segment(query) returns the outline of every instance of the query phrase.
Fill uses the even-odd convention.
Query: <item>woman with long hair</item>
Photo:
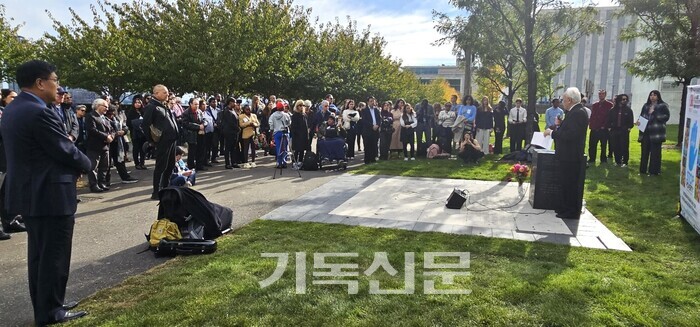
[[[299,169],[304,159],[304,154],[307,149],[308,144],[309,128],[306,112],[305,104],[303,100],[298,100],[295,102],[291,120],[290,131],[292,138],[291,143],[294,154],[295,169]]]
[[[439,112],[438,119],[438,124],[437,128],[440,132],[438,133],[440,136],[438,140],[442,151],[448,153],[452,153],[452,146],[453,136],[452,127],[454,124],[456,116],[456,112],[452,110],[452,102],[446,102],[443,107],[443,110]]]
[[[484,96],[481,101],[481,104],[477,112],[476,117],[476,139],[481,146],[482,151],[485,155],[489,154],[489,142],[492,129],[493,131],[494,123],[493,109],[490,104],[488,97]]]
[[[346,156],[350,159],[354,159],[354,152],[356,135],[359,130],[357,128],[357,124],[360,118],[360,113],[355,110],[355,100],[349,99],[345,104],[342,113],[343,128],[344,128],[347,134],[346,136],[347,150]]]
[[[13,101],[17,94],[15,91],[8,89],[2,89],[0,95],[0,110],[4,110],[4,106],[5,108],[9,103]]]
[[[357,139],[356,140],[358,148],[358,152],[362,152],[362,142],[361,142],[363,126],[363,122],[361,118],[362,114],[362,112],[367,106],[365,102],[359,102],[357,107],[358,115],[360,118],[356,125],[357,136],[356,134]]]
[[[410,160],[415,160],[415,129],[418,124],[418,120],[414,111],[410,104],[407,104],[404,108],[400,120],[401,132],[400,130],[401,137],[401,141],[403,144],[404,161],[409,161],[409,156],[408,147],[410,144]]]
[[[126,124],[131,134],[132,150],[133,161],[136,169],[142,170],[146,170],[145,161],[145,153],[143,149],[143,145],[147,141],[146,136],[141,127],[141,125],[144,107],[142,97],[140,95],[134,97],[131,109],[127,110]]]
[[[648,121],[644,132],[640,132],[639,140],[641,144],[641,151],[640,174],[648,174],[654,176],[661,174],[661,144],[666,141],[666,123],[670,117],[669,109],[666,103],[662,99],[659,90],[654,90],[649,93],[647,102],[643,105],[640,116]],[[641,125],[638,119],[635,125]]]
[[[405,100],[401,98],[399,98],[394,105],[391,111],[392,116],[393,120],[393,124],[394,132],[393,132],[389,149],[389,157],[391,157],[391,152],[401,153],[404,147],[403,147],[401,139],[401,130],[402,130],[400,122],[403,111],[406,105]]]

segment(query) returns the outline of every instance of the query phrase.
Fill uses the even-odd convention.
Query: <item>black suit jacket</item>
[[[584,160],[584,149],[589,118],[584,108],[581,104],[577,104],[567,112],[564,120],[558,129],[551,134],[552,139],[556,141],[556,145],[555,158],[560,161],[577,162]]]
[[[374,131],[373,126],[372,116],[370,112],[373,110],[375,113],[375,122],[377,125],[381,125],[382,117],[380,111],[376,108],[365,108],[361,113],[361,120],[363,121],[362,126],[362,131],[363,135],[366,135],[374,133],[379,133],[379,131]]]
[[[110,123],[108,122],[106,117],[101,117],[98,112],[93,110],[93,111],[86,115],[85,127],[87,134],[86,150],[91,151],[100,151],[109,150],[109,144],[107,141],[107,137],[114,132]]]
[[[218,119],[218,126],[220,126],[221,130],[224,135],[232,135],[237,137],[241,132],[239,120],[238,115],[233,113],[232,111],[225,107],[219,114]]]
[[[161,103],[153,98],[144,110],[142,127],[148,141],[155,143],[150,132],[150,127],[153,126],[163,132],[159,141],[161,142],[169,143],[174,142],[178,139],[179,128],[172,112]]]
[[[5,205],[10,214],[20,214],[26,216],[62,216],[75,214],[77,203],[76,181],[79,174],[90,170],[91,166],[89,159],[77,149],[67,136],[62,123],[54,112],[47,108],[46,104],[25,92],[21,92],[13,102],[4,111],[0,128],[5,146],[7,165]]]

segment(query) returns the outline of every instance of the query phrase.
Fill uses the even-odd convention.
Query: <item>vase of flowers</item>
[[[530,170],[530,169],[527,165],[519,163],[516,164],[515,164],[510,168],[510,172],[514,175],[514,177],[518,182],[518,183],[520,187],[529,176]]]

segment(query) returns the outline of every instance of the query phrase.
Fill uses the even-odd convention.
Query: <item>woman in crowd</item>
[[[380,113],[381,117],[381,121],[379,131],[379,158],[382,160],[389,160],[389,154],[390,144],[394,133],[394,122],[393,118],[394,116],[390,110],[392,109],[392,105],[391,101],[385,101],[381,109]]]
[[[205,152],[204,143],[205,126],[206,122],[203,117],[203,113],[199,110],[198,105],[200,99],[192,97],[189,101],[189,108],[181,117],[181,124],[183,139],[187,144],[188,150],[188,154],[187,163],[189,167],[197,168],[199,170],[205,170],[204,165]]]
[[[308,148],[308,143],[309,129],[306,112],[305,104],[303,100],[297,100],[294,105],[293,113],[291,119],[290,131],[292,140],[291,141],[292,148],[294,151],[295,170],[299,168],[304,159],[304,153]]]
[[[493,109],[490,104],[488,97],[484,96],[476,116],[476,140],[482,147],[482,151],[485,155],[489,154],[489,147],[488,147],[491,134],[494,124],[494,120]]]
[[[400,124],[401,128],[400,132],[401,136],[401,141],[403,145],[404,160],[407,161],[409,160],[409,156],[408,147],[410,144],[410,160],[415,160],[415,129],[418,124],[415,113],[413,109],[410,104],[404,106],[402,117],[401,115],[400,120]]]
[[[362,142],[361,142],[363,126],[362,127],[363,122],[361,118],[362,112],[367,106],[365,102],[359,102],[357,108],[358,113],[358,117],[360,117],[360,120],[358,121],[356,126],[357,136],[356,143],[357,141],[358,152],[362,152]]]
[[[140,94],[135,96],[132,102],[132,108],[127,111],[126,124],[131,134],[132,148],[132,155],[134,163],[136,169],[142,170],[146,170],[145,161],[145,153],[143,149],[143,145],[147,141],[146,136],[141,127],[144,106],[142,97]]]
[[[125,165],[126,151],[125,141],[124,137],[128,134],[128,128],[117,116],[117,112],[118,110],[116,106],[111,106],[107,111],[105,116],[111,125],[114,133],[114,140],[109,145],[109,154],[111,163],[117,170],[123,184],[129,184],[138,182],[138,180],[131,177],[128,172]],[[106,183],[108,187],[111,179],[111,171],[108,169],[106,176]]]
[[[397,157],[401,153],[404,148],[401,141],[401,130],[402,130],[400,121],[406,104],[405,103],[404,99],[399,98],[391,111],[392,115],[394,132],[393,132],[390,145],[389,152],[390,150],[389,157],[391,157],[391,152],[397,152]]]
[[[453,139],[452,127],[454,124],[456,116],[456,112],[452,110],[452,103],[447,101],[444,105],[443,110],[439,112],[438,117],[438,124],[436,129],[438,129],[439,141],[438,141],[442,151],[447,153],[451,153],[452,149],[452,137]]]
[[[654,90],[649,93],[647,102],[643,105],[640,116],[648,121],[645,131],[640,133],[639,139],[641,143],[641,151],[640,174],[648,174],[654,176],[661,174],[661,144],[666,141],[666,123],[669,119],[670,115],[667,104],[662,99],[659,90]],[[638,119],[635,125],[641,125]]]
[[[484,156],[482,149],[478,141],[474,139],[470,133],[465,133],[462,141],[460,145],[459,152],[458,156],[463,159],[464,163],[477,163],[480,158]]]
[[[313,105],[311,101],[309,100],[304,100],[305,110],[306,115],[307,119],[307,123],[309,128],[309,131],[307,139],[307,144],[308,144],[306,149],[310,151],[311,147],[315,133],[314,129],[315,123],[315,114],[313,111]]]
[[[464,133],[474,133],[475,122],[476,114],[477,110],[475,102],[471,95],[467,95],[463,98],[462,105],[458,109],[458,115],[465,117],[464,128]]]
[[[346,140],[347,146],[347,151],[346,156],[350,159],[354,159],[355,154],[354,150],[355,148],[355,144],[356,134],[360,131],[357,127],[357,123],[359,122],[360,116],[359,112],[355,108],[355,100],[349,99],[346,103],[343,109],[342,114],[343,127],[347,133]]]
[[[255,160],[256,156],[255,143],[256,130],[260,125],[256,115],[251,112],[251,108],[249,104],[245,104],[243,107],[243,113],[239,117],[239,124],[241,129],[243,144],[243,168],[256,168]],[[251,163],[248,163],[248,155],[249,151],[251,156]]]

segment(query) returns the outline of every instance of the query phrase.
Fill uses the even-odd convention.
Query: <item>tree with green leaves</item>
[[[580,37],[603,30],[601,24],[596,20],[597,10],[590,4],[580,8],[572,8],[568,2],[557,0],[451,0],[450,2],[457,7],[466,11],[468,15],[489,18],[480,20],[474,26],[487,42],[495,42],[492,46],[502,50],[501,56],[510,55],[509,61],[514,60],[524,67],[527,78],[527,105],[528,117],[534,117],[538,90],[538,76],[542,70],[554,70],[553,63],[571,48]],[[533,129],[533,119],[528,119],[527,132],[530,136]]]
[[[16,70],[20,64],[35,57],[37,52],[37,48],[35,44],[29,40],[22,37],[17,33],[21,25],[13,26],[12,19],[5,17],[5,6],[0,3],[0,40],[3,40],[0,43],[0,81],[4,81],[11,82],[15,80]]]
[[[647,80],[654,80],[670,76],[675,79],[676,84],[683,86],[677,142],[678,146],[682,145],[685,123],[687,88],[693,78],[700,75],[700,1],[696,0],[619,0],[622,9],[619,15],[630,15],[636,18],[634,22],[625,28],[620,36],[622,40],[630,40],[640,38],[649,40],[651,44],[648,48],[636,53],[635,58],[623,64],[632,74]]]

